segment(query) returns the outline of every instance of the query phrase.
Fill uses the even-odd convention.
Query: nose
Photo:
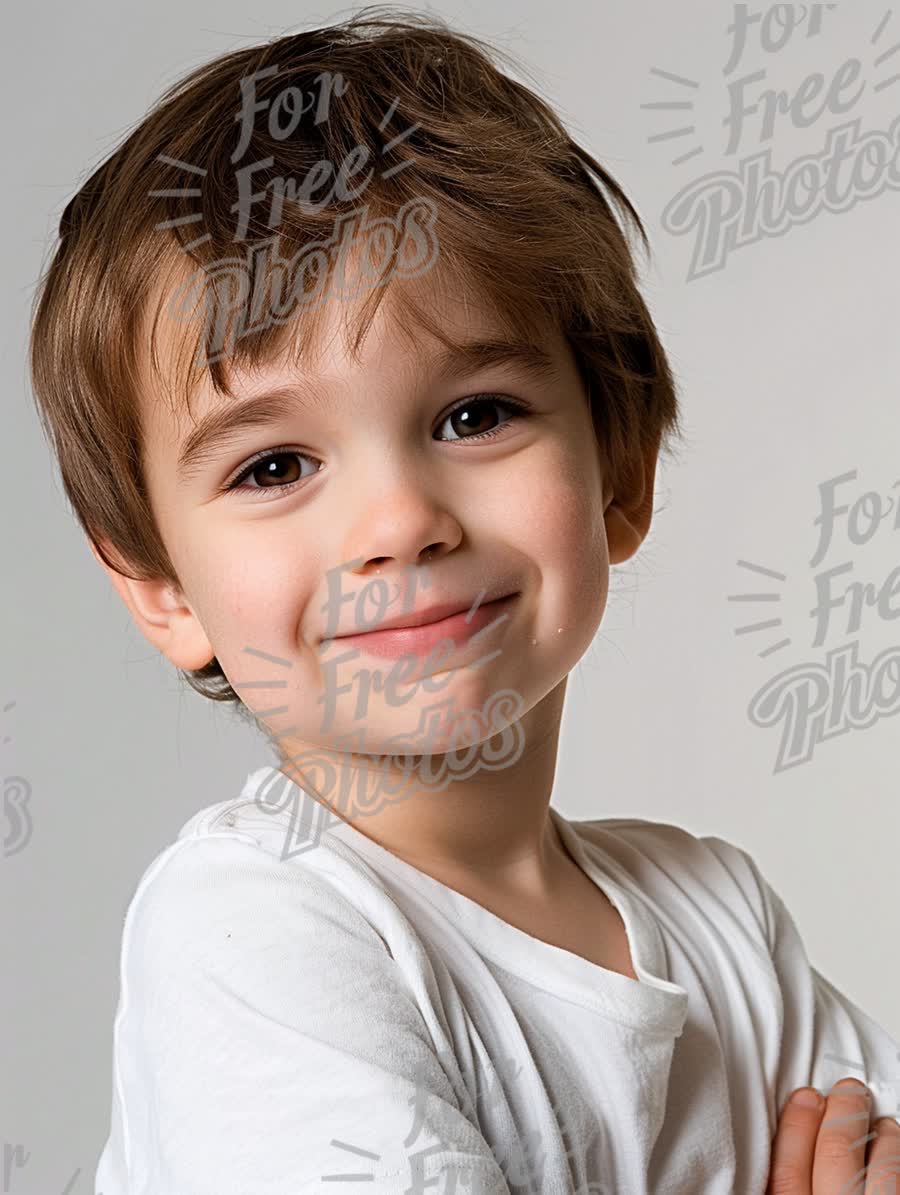
[[[420,484],[407,478],[405,483],[367,492],[363,486],[354,496],[355,513],[350,531],[344,541],[342,559],[362,561],[352,571],[363,576],[375,573],[394,566],[398,568],[435,563],[456,548],[463,538],[463,530],[458,520],[448,508]]]

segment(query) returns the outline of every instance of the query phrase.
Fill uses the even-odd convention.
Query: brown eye
[[[312,458],[298,452],[283,450],[278,450],[259,457],[245,468],[226,489],[230,491],[240,490],[281,489],[290,489],[311,474],[303,475],[301,467],[297,462],[305,460],[311,462]],[[245,483],[251,479],[255,484],[249,485]]]
[[[514,413],[514,417],[523,416],[528,412],[523,405],[513,401],[486,396],[465,400],[455,408],[444,418],[443,423],[449,422],[454,435],[451,439],[462,440],[482,439],[499,434],[509,419],[499,419],[499,427],[491,411],[501,407]]]

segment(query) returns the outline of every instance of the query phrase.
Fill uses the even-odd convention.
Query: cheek
[[[602,619],[608,598],[609,556],[603,512],[600,469],[587,452],[559,450],[547,464],[539,482],[511,497],[522,545],[534,561],[540,574],[539,636],[546,641],[555,639],[568,659],[577,660],[590,643]]]
[[[583,573],[596,578],[608,569],[608,553],[602,503],[602,489],[599,468],[587,449],[567,449],[565,445],[557,444],[545,454],[537,469],[533,459],[526,475],[516,477],[504,495],[505,519],[513,521],[516,536],[528,545],[540,564],[553,562],[554,567],[575,576]]]
[[[191,548],[189,564],[204,624],[220,651],[220,662],[227,658],[240,670],[247,649],[279,655],[295,640],[297,617],[314,591],[315,560],[302,550],[297,538],[275,533],[275,522],[270,529],[260,521],[218,533],[209,527]]]
[[[556,504],[544,508],[543,514],[535,512],[540,528],[540,549],[538,559],[544,592],[553,599],[551,605],[552,615],[571,628],[582,626],[586,634],[593,635],[587,630],[589,623],[595,630],[603,615],[608,594],[609,568],[608,550],[602,513],[594,503],[585,500],[583,493],[567,491],[558,494]]]

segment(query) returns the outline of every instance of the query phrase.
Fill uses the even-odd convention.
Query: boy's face
[[[231,375],[235,398],[217,395],[206,376],[194,402],[197,425],[213,410],[233,412],[256,396],[289,387],[283,415],[269,425],[236,430],[181,474],[178,461],[196,424],[158,399],[155,380],[144,397],[144,457],[153,510],[182,587],[112,578],[145,635],[179,668],[200,668],[215,656],[242,700],[280,740],[283,759],[315,746],[387,754],[399,736],[413,736],[406,752],[438,753],[450,746],[448,722],[424,739],[427,710],[484,711],[501,689],[519,695],[518,714],[533,708],[560,684],[590,646],[605,609],[610,561],[630,557],[645,533],[650,511],[623,519],[604,480],[586,392],[566,338],[548,329],[543,345],[553,372],[535,373],[519,362],[440,367],[441,344],[422,333],[409,342],[392,323],[390,291],[380,307],[357,360],[348,355],[341,321],[348,303],[333,300],[315,358]],[[327,640],[442,604],[467,609],[496,595],[515,595],[478,613],[469,628],[456,619],[439,648],[380,636]],[[455,341],[495,340],[503,334],[472,292],[448,300],[429,285],[434,273],[417,282]],[[165,312],[159,341],[164,372],[172,346],[186,331]],[[243,488],[223,491],[243,474]],[[493,622],[474,640],[472,631]]]

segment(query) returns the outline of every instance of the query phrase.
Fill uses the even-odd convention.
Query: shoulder
[[[755,935],[770,949],[773,916],[772,894],[751,855],[739,845],[717,835],[697,834],[679,825],[642,819],[602,819],[570,823],[588,848],[594,844],[623,867],[639,888],[659,891],[675,889],[692,903],[698,903],[703,910],[717,909],[724,914],[737,917],[745,926],[749,923]]]
[[[123,964],[156,975],[189,968],[212,971],[231,958],[291,951],[296,955],[369,956],[387,953],[385,945],[376,929],[350,898],[324,874],[294,861],[283,861],[252,841],[226,832],[180,838],[159,854],[142,875],[126,913],[122,945]]]

